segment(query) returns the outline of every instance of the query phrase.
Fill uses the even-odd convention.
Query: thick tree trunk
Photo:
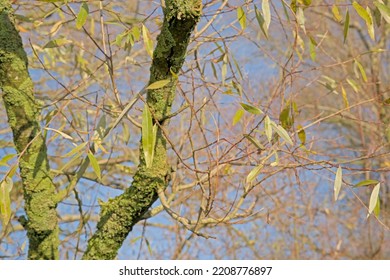
[[[123,242],[134,226],[157,199],[157,190],[166,188],[169,181],[170,168],[167,162],[167,154],[166,141],[160,127],[157,134],[154,157],[152,167],[146,167],[141,144],[140,153],[140,164],[130,187],[121,195],[101,205],[100,221],[97,226],[97,231],[89,241],[87,250],[82,259],[114,259]],[[167,79],[171,79],[170,83],[162,88],[148,91],[147,102],[154,118],[154,122],[158,122],[163,129],[167,127],[172,104],[175,94],[177,79],[173,79],[171,71],[176,74],[181,68],[184,61],[187,47],[189,43],[191,34],[200,17],[202,5],[202,0],[166,0],[164,9],[164,20],[161,32],[157,39],[157,45],[153,57],[149,83]]]
[[[40,108],[34,97],[33,84],[28,72],[27,57],[23,47],[21,38],[15,27],[13,17],[13,11],[8,0],[0,0],[0,88],[8,117],[8,121],[13,133],[16,149],[19,154],[19,166],[24,188],[25,208],[28,220],[24,219],[23,225],[26,229],[29,240],[29,246],[28,259],[58,259],[59,232],[56,211],[56,199],[55,188],[49,173],[50,169],[47,158],[47,150],[45,142],[40,130],[39,118]]]

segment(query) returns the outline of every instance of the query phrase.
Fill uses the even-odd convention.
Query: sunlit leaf
[[[355,0],[352,4],[358,14],[366,23],[368,32],[372,40],[375,40],[374,28],[374,24],[370,9],[368,6],[365,10],[359,3],[358,4]]]
[[[264,127],[266,136],[269,142],[271,142],[272,138],[272,130],[271,121],[268,115],[265,118],[264,123]]]
[[[237,124],[241,119],[244,113],[244,110],[241,108],[239,108],[236,112],[233,118],[232,124],[233,126]]]
[[[344,23],[344,33],[343,31],[344,37],[344,44],[345,44],[348,34],[349,29],[349,25],[350,19],[349,12],[347,9],[347,11]]]
[[[259,149],[264,150],[265,148],[259,141],[250,135],[248,134],[244,134],[244,137],[247,139]]]
[[[17,155],[15,154],[7,154],[9,155],[5,155],[0,161],[0,165],[7,166],[8,166],[7,162],[11,159],[15,157]]]
[[[359,61],[357,60],[355,60],[355,64],[356,64],[360,72],[364,82],[367,82],[368,81],[366,73],[363,67]]]
[[[269,1],[267,0],[263,0],[262,3],[262,9],[264,20],[264,28],[267,32],[268,35],[270,33],[268,32],[271,21],[271,15]]]
[[[98,162],[96,158],[92,152],[90,150],[88,153],[88,157],[94,172],[100,181],[101,181],[101,170]]]
[[[297,129],[298,133],[298,137],[302,144],[305,145],[306,143],[306,135],[305,131],[302,127],[301,125],[298,125]]]
[[[271,122],[273,129],[280,137],[288,143],[288,144],[293,145],[293,142],[287,131],[281,126],[276,124],[273,122]]]
[[[89,142],[84,142],[74,148],[70,151],[64,155],[62,156],[65,157],[70,157],[74,155],[75,154],[79,153],[88,143]]]
[[[332,9],[332,13],[336,21],[340,22],[342,21],[342,17],[338,8],[337,5],[333,4]]]
[[[146,89],[151,89],[149,90],[157,89],[161,88],[169,84],[171,81],[170,79],[167,79],[163,80],[157,81],[149,85]]]
[[[59,130],[53,128],[45,127],[44,128],[44,129],[49,131],[53,131],[57,133],[63,137],[64,138],[70,140],[74,140],[73,137],[72,137],[69,135]]]
[[[355,80],[348,78],[347,81],[348,83],[356,93],[358,93],[359,89],[358,85]]]
[[[260,173],[260,172],[263,167],[263,165],[261,164],[252,169],[248,175],[247,176],[246,181],[247,183],[251,183]]]
[[[337,201],[342,184],[342,170],[341,166],[339,166],[336,172],[336,175],[334,183],[334,200]]]
[[[349,102],[347,94],[345,89],[342,84],[341,87],[342,95],[343,99],[345,108],[348,108],[349,106]]]
[[[380,200],[379,195],[377,201],[377,202],[375,207],[373,211],[375,216],[378,217],[379,217],[380,213]]]
[[[61,38],[55,39],[50,41],[43,46],[43,49],[48,48],[54,48],[58,47],[71,43],[72,41],[67,39],[63,37]]]
[[[264,18],[260,11],[257,8],[255,4],[255,10],[256,18],[258,22],[260,28],[263,33],[268,40],[268,28],[267,30],[265,20]]]
[[[371,214],[375,208],[378,202],[380,187],[380,183],[378,183],[373,189],[373,190],[370,197],[369,206],[369,214]]]
[[[145,48],[150,57],[153,57],[153,39],[152,41],[150,33],[148,29],[145,25],[142,25],[142,34]]]
[[[314,61],[316,60],[316,49],[315,45],[314,45],[311,40],[309,43],[309,50],[311,59]]]
[[[77,29],[81,29],[84,25],[86,23],[89,11],[89,8],[87,3],[85,2],[83,2],[80,7],[79,13],[77,14],[76,23],[76,27]]]
[[[241,103],[240,103],[243,109],[248,112],[252,114],[256,114],[256,115],[260,114],[264,114],[263,113],[260,109],[249,104]]]
[[[246,15],[244,9],[242,7],[238,7],[237,10],[237,18],[241,27],[242,30],[245,30],[246,28]]]
[[[297,22],[300,27],[304,32],[305,33],[306,33],[305,24],[305,18],[304,13],[302,8],[298,8],[296,14],[296,16]]]
[[[11,204],[10,193],[12,189],[13,185],[13,182],[11,178],[7,176],[5,179],[0,182],[0,218],[4,229],[7,224],[8,224],[11,217]]]
[[[355,185],[354,187],[359,187],[372,185],[377,184],[380,182],[376,180],[367,179],[369,180],[364,180]]]
[[[390,24],[390,7],[386,6],[382,1],[374,1],[374,5],[377,7],[380,12],[380,13],[386,22]]]
[[[146,165],[148,168],[152,166],[154,154],[155,134],[153,129],[152,118],[149,107],[145,104],[142,117],[142,143],[145,160]]]

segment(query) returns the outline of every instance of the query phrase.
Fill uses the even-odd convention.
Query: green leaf
[[[272,130],[271,121],[268,115],[265,118],[264,124],[264,128],[266,136],[269,142],[271,142],[272,138]]]
[[[152,117],[148,106],[145,104],[142,117],[142,143],[145,160],[146,165],[148,168],[152,167],[154,152],[155,140],[156,138],[154,128],[152,122]]]
[[[44,129],[49,131],[53,131],[57,133],[62,136],[62,137],[66,139],[74,141],[72,140],[74,140],[73,137],[72,137],[69,135],[59,130],[53,128],[45,127],[44,128]]]
[[[101,172],[99,164],[93,153],[90,150],[88,153],[88,157],[94,172],[100,181],[101,181]]]
[[[255,4],[255,12],[257,20],[261,30],[262,31],[266,38],[267,40],[268,38],[268,28],[267,30],[265,20],[264,18],[260,11],[257,8]]]
[[[243,8],[242,7],[238,7],[237,10],[237,18],[241,27],[242,30],[245,30],[246,28],[246,15]]]
[[[243,136],[247,139],[259,149],[261,150],[265,150],[265,148],[259,141],[248,134],[243,134]]]
[[[367,82],[368,81],[366,73],[363,67],[359,61],[355,59],[355,63],[357,66],[359,70],[364,81],[365,82]]]
[[[373,211],[375,216],[378,217],[379,217],[380,213],[380,198],[378,197],[376,205]]]
[[[358,4],[355,0],[352,4],[358,14],[366,23],[368,32],[372,40],[375,40],[374,28],[374,24],[373,19],[371,13],[371,11],[368,6],[365,10],[359,3]]]
[[[378,202],[380,187],[380,183],[378,183],[374,188],[371,194],[369,204],[369,214],[371,214],[375,208]]]
[[[232,125],[233,123],[233,126],[237,124],[241,119],[244,113],[244,110],[241,108],[239,108],[236,112],[233,118]]]
[[[348,83],[356,93],[358,93],[359,89],[358,85],[355,80],[348,78],[347,81]]]
[[[4,229],[8,223],[11,217],[11,204],[10,193],[12,189],[13,185],[13,183],[12,179],[7,176],[5,179],[0,182],[0,219]]]
[[[305,22],[305,18],[304,13],[302,8],[298,8],[296,14],[296,18],[297,22],[300,27],[304,32],[306,35]]]
[[[349,103],[346,91],[344,87],[343,86],[342,84],[341,87],[342,95],[343,99],[345,108],[348,108],[349,107]]]
[[[11,159],[15,157],[17,155],[15,154],[7,154],[9,155],[5,155],[0,161],[0,164],[6,166],[8,166],[7,162]]]
[[[246,181],[247,183],[251,183],[260,173],[260,172],[263,167],[263,165],[261,164],[252,169],[248,175],[247,176]]]
[[[148,29],[145,25],[142,25],[142,34],[145,48],[150,57],[153,57],[153,39],[152,41],[150,33]]]
[[[380,12],[380,13],[386,22],[390,24],[390,7],[389,7],[378,1],[374,1],[374,5],[377,7]]]
[[[80,7],[80,9],[76,19],[76,27],[77,29],[81,29],[84,25],[86,23],[89,12],[89,8],[86,2],[83,2]]]
[[[74,148],[63,156],[64,157],[70,157],[74,155],[75,154],[79,153],[88,143],[89,142],[84,142]]]
[[[345,44],[349,29],[349,25],[350,19],[349,12],[347,9],[347,11],[344,23],[344,44]]]
[[[259,115],[259,114],[263,114],[263,112],[258,108],[248,104],[242,103],[240,103],[243,109],[248,112],[252,114]]]
[[[337,201],[342,184],[342,169],[340,165],[337,170],[335,179],[334,184],[334,200]]]
[[[340,22],[342,21],[342,17],[337,6],[338,5],[333,4],[332,9],[332,13],[336,21]]]
[[[367,179],[369,180],[364,180],[356,184],[354,187],[359,187],[372,185],[377,184],[380,182],[376,180]]]
[[[302,127],[301,125],[298,125],[297,129],[298,133],[298,137],[302,144],[305,145],[306,143],[306,135],[305,131]]]
[[[262,3],[262,9],[264,20],[264,28],[266,31],[268,35],[269,33],[269,28],[271,21],[271,17],[269,1],[267,0],[263,0]]]
[[[169,79],[165,79],[163,80],[157,81],[149,85],[146,89],[150,89],[150,90],[162,88],[170,83],[172,81]]]
[[[316,59],[316,43],[312,37],[310,37],[309,46],[310,58],[311,56],[312,61],[315,61]]]
[[[281,126],[276,124],[273,122],[271,122],[271,124],[275,132],[284,140],[289,144],[293,146],[293,142],[286,130]]]
[[[50,41],[43,46],[43,49],[50,48],[55,48],[71,43],[72,41],[67,39],[63,37],[56,39]]]
[[[286,129],[290,129],[292,126],[294,122],[294,119],[292,115],[291,114],[291,105],[288,103],[285,107],[281,112],[279,116],[279,120],[281,124],[282,127]]]

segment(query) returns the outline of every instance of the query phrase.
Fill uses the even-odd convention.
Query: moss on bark
[[[89,241],[83,259],[111,259],[115,258],[120,247],[127,236],[134,226],[157,199],[157,190],[167,188],[170,169],[167,160],[166,140],[163,135],[161,129],[158,129],[154,156],[152,168],[147,168],[143,157],[142,144],[140,146],[140,164],[131,185],[122,195],[101,204],[100,220],[97,226],[97,231]],[[164,10],[164,20],[161,32],[157,39],[157,45],[155,49],[150,74],[150,83],[161,80],[172,78],[171,70],[177,75],[183,64],[191,34],[201,14],[201,0],[165,0],[166,6]],[[150,109],[153,113],[154,121],[158,121],[163,128],[169,126],[166,118],[170,113],[173,100],[175,95],[176,82],[173,78],[171,83],[162,88],[148,91],[147,102]]]
[[[47,158],[47,150],[45,142],[40,132],[40,125],[38,121],[40,110],[33,93],[33,84],[28,72],[27,57],[23,47],[21,38],[14,24],[11,6],[7,0],[0,0],[0,88],[3,93],[3,99],[7,113],[9,125],[12,128],[16,150],[20,155],[19,166],[24,188],[25,208],[28,219],[24,224],[29,240],[28,259],[58,259],[58,247],[59,243],[55,196],[55,187],[49,175],[50,170]]]

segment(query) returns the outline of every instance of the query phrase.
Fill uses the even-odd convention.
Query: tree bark
[[[166,0],[163,8],[164,18],[162,29],[157,39],[157,44],[153,56],[149,84],[160,80],[171,79],[170,83],[162,88],[152,90],[148,90],[147,103],[155,122],[158,122],[159,127],[157,133],[153,163],[151,167],[147,167],[142,149],[142,139],[140,146],[140,163],[131,185],[122,195],[101,204],[100,220],[98,223],[96,232],[89,241],[83,259],[114,259],[127,236],[134,226],[157,199],[157,190],[166,188],[169,182],[170,168],[167,161],[167,144],[162,132],[168,126],[172,103],[174,99],[177,80],[172,76],[172,72],[176,74],[180,71],[184,61],[191,34],[201,15],[202,0]]]
[[[59,231],[56,210],[56,198],[55,187],[49,173],[50,169],[47,157],[47,149],[44,137],[42,136],[39,122],[40,108],[34,96],[33,84],[29,75],[27,57],[23,47],[21,38],[15,27],[12,8],[8,0],[0,0],[0,87],[8,118],[9,125],[12,129],[15,146],[19,156],[19,165],[23,186],[27,218],[21,219],[23,225],[27,231],[29,242],[28,259],[58,259]]]

